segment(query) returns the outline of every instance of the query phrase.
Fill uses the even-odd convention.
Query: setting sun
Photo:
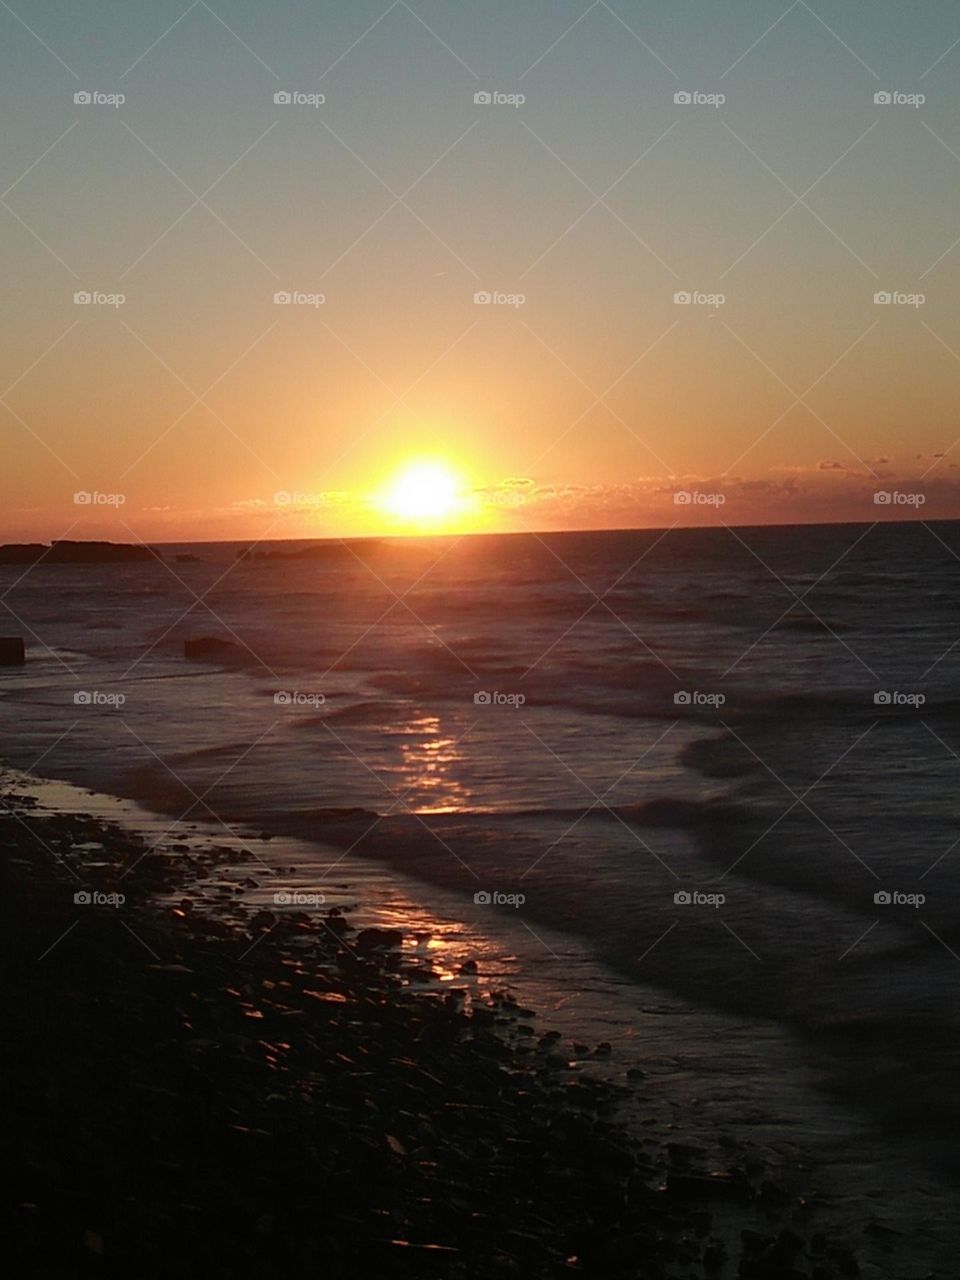
[[[433,522],[449,518],[461,512],[466,504],[460,479],[454,470],[445,464],[433,462],[418,462],[407,466],[396,475],[388,485],[382,499],[384,511],[403,520]]]

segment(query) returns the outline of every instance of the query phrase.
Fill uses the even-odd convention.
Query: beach
[[[285,543],[260,560],[211,543],[165,548],[163,560],[0,569],[9,603],[45,637],[3,674],[0,724],[10,788],[54,824],[82,883],[49,855],[13,917],[12,938],[34,917],[39,931],[15,956],[17,983],[48,982],[85,975],[84,948],[102,935],[111,964],[137,956],[148,983],[177,984],[175,964],[201,976],[214,1013],[179,1004],[155,1035],[183,1055],[188,1022],[214,1043],[213,1027],[279,1026],[265,1043],[307,1050],[286,1028],[329,1016],[332,1003],[284,986],[279,1009],[266,994],[307,947],[360,1015],[347,1058],[363,1064],[364,1016],[386,999],[431,1020],[479,1065],[461,1064],[464,1107],[490,1070],[484,1018],[549,1112],[567,1112],[583,1075],[608,1092],[614,1146],[630,1148],[648,1192],[693,1173],[712,1201],[732,1168],[748,1178],[752,1213],[764,1181],[789,1197],[779,1221],[726,1224],[715,1205],[698,1257],[716,1234],[735,1268],[742,1229],[836,1240],[877,1280],[949,1279],[957,1247],[954,1071],[957,932],[950,744],[958,690],[945,662],[918,694],[907,669],[931,664],[950,642],[953,568],[928,532],[904,527],[863,534],[817,605],[825,627],[794,611],[758,645],[763,609],[776,621],[781,588],[728,532],[688,531],[668,544],[650,532],[491,538],[375,544],[369,565]],[[812,559],[829,567],[853,535],[829,528],[756,533],[763,557],[801,591]],[[893,580],[925,624],[920,634],[896,613],[875,618],[877,581]],[[371,1108],[385,1171],[420,1149]],[[442,1079],[408,1028],[396,1053],[380,1052],[370,1074],[383,1079],[401,1057]],[[541,1267],[585,1254],[540,1226]],[[125,895],[123,905],[51,896],[48,872],[79,892]],[[587,617],[576,578],[609,595],[616,613]],[[463,1247],[421,1221],[419,1234],[397,1226],[389,1238]],[[355,938],[372,929],[392,938],[354,964]],[[14,822],[13,857],[32,859],[44,851]],[[411,605],[381,624],[386,584]],[[126,1034],[95,1030],[63,1058]],[[273,1131],[244,1101],[243,1128]],[[183,583],[212,610],[193,617]],[[319,1056],[339,1063],[325,1023]],[[112,833],[105,842],[81,835],[87,823]],[[191,1074],[177,1059],[164,1073],[177,1082]],[[96,1050],[97,1085],[112,1078]],[[809,1251],[799,1273],[827,1264]],[[472,1150],[461,1132],[449,1131],[454,1149]],[[201,1048],[206,1073],[222,1060]]]
[[[611,1046],[571,1045],[505,990],[478,985],[475,962],[447,984],[390,929],[355,928],[340,908],[210,909],[196,887],[218,862],[235,861],[236,852],[186,842],[160,856],[129,830],[82,812],[65,813],[18,792],[7,778],[0,813],[4,876],[2,943],[9,986],[5,1105],[13,1174],[9,1208],[18,1274],[41,1276],[280,1276],[312,1269],[331,1276],[465,1277],[570,1275],[659,1278],[719,1275],[829,1277],[861,1274],[852,1242],[828,1237],[817,1224],[817,1206],[776,1183],[745,1149],[732,1153],[728,1169],[701,1165],[695,1127],[638,1138],[623,1109],[643,1107],[643,1080],[618,1086],[603,1071]]]
[[[0,344],[0,728],[0,1100],[12,1174],[3,1211],[11,1274],[43,1280],[300,1280],[956,1280],[960,1274],[960,434],[955,427],[960,334],[960,106],[957,4],[697,3],[212,0],[101,4],[0,0],[5,341]]]

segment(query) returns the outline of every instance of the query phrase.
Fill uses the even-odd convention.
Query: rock
[[[727,1175],[674,1174],[667,1176],[667,1190],[670,1195],[679,1199],[692,1200],[711,1198],[721,1198],[745,1203],[750,1197],[750,1186],[745,1182]]]
[[[667,1143],[666,1149],[672,1164],[678,1167],[688,1166],[695,1157],[704,1155],[706,1149],[702,1145],[678,1142]]]
[[[905,1232],[886,1225],[875,1218],[874,1220],[869,1223],[865,1229],[866,1234],[883,1238],[884,1237],[894,1236],[901,1237],[905,1235]]]
[[[777,1239],[776,1246],[778,1250],[791,1256],[796,1254],[805,1247],[805,1239],[797,1233],[785,1228],[780,1233]]]
[[[356,938],[354,946],[357,951],[364,953],[381,949],[394,949],[402,946],[403,936],[399,930],[386,930],[375,928],[369,928],[361,931]]]
[[[773,1182],[767,1180],[760,1184],[759,1193],[759,1198],[762,1205],[766,1208],[776,1208],[784,1206],[789,1200],[789,1195]]]
[[[25,649],[22,637],[0,637],[0,667],[25,665]]]
[[[704,1267],[708,1270],[712,1271],[716,1271],[722,1268],[727,1259],[727,1255],[722,1247],[718,1245],[712,1244],[704,1251],[703,1258]]]
[[[827,1256],[836,1266],[842,1276],[849,1277],[857,1277],[860,1273],[860,1268],[851,1250],[845,1247],[836,1244],[827,1246]]]
[[[209,658],[220,659],[239,653],[238,646],[232,641],[217,637],[199,637],[184,640],[184,657],[190,659],[205,659]]]

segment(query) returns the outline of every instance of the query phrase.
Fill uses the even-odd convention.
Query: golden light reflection
[[[455,768],[462,758],[455,737],[441,736],[439,718],[432,715],[423,715],[409,723],[407,730],[409,736],[401,743],[402,769],[410,789],[416,796],[415,804],[418,811],[425,813],[454,813],[464,807],[468,793],[456,775]]]

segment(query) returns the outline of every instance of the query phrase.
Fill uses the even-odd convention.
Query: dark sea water
[[[235,544],[162,548],[164,561],[122,566],[0,568],[4,632],[27,636],[28,666],[0,673],[0,729],[5,760],[19,768],[130,798],[169,817],[293,840],[316,889],[378,870],[479,938],[493,938],[555,1014],[568,1005],[672,1079],[676,1105],[713,1105],[719,1123],[776,1144],[777,1116],[792,1127],[778,1149],[831,1148],[834,1162],[868,1160],[877,1183],[860,1188],[888,1211],[898,1162],[917,1160],[908,1196],[927,1196],[933,1220],[954,1177],[960,1018],[960,525],[941,523],[499,536],[354,545],[298,558],[304,544],[268,544],[271,558],[237,561]],[[184,639],[218,635],[236,646],[222,661],[184,661]],[[898,1189],[895,1196],[917,1223],[923,1208]]]

